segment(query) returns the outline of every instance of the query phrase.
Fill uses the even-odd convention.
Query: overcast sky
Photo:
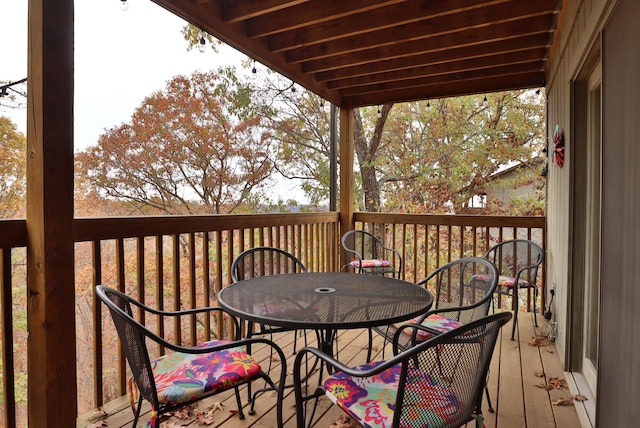
[[[239,64],[245,56],[227,47],[218,55],[208,48],[204,54],[195,49],[187,53],[187,44],[180,32],[185,22],[149,0],[128,0],[129,6],[127,12],[121,9],[119,0],[75,0],[75,108],[75,152],[97,143],[98,136],[107,129],[129,121],[134,109],[139,106],[143,99],[154,91],[164,88],[166,82],[178,74],[189,75],[196,70],[207,71],[228,64]],[[27,0],[0,0],[0,81],[14,81],[27,77]],[[1,115],[10,116],[22,132],[26,132],[26,115],[24,111],[0,110]]]

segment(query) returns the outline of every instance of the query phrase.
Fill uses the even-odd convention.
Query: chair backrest
[[[284,250],[274,247],[260,246],[246,250],[239,254],[233,262],[231,268],[231,274],[233,282],[237,282],[241,280],[257,277],[281,274],[307,272],[306,268],[300,260],[290,253]]]
[[[341,239],[341,243],[347,254],[348,257],[350,253],[355,255],[360,259],[382,259],[387,256],[386,253],[387,247],[385,247],[381,239],[369,232],[361,230],[351,230],[344,234]]]
[[[393,426],[423,426],[458,427],[469,421],[474,410],[481,405],[483,388],[500,328],[512,318],[510,311],[485,317],[438,336],[400,354],[403,361]]]
[[[521,280],[525,280],[531,285],[535,285],[537,280],[538,273],[538,269],[544,258],[543,250],[538,244],[532,241],[523,239],[515,239],[501,242],[495,245],[485,254],[485,258],[491,260],[496,266],[500,275],[514,278],[518,277]]]
[[[425,279],[418,283],[431,291],[434,295],[434,303],[430,312],[437,312],[444,309],[459,308],[455,311],[447,311],[446,316],[466,324],[487,315],[490,307],[492,296],[497,287],[498,279],[498,273],[494,263],[484,258],[469,257],[459,259],[449,263],[435,270]]]
[[[108,308],[117,331],[124,354],[141,395],[153,404],[158,402],[155,384],[145,339],[147,329],[134,319],[132,308],[133,300],[122,292],[98,284],[96,288],[97,296]]]

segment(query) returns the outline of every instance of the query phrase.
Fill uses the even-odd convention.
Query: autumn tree
[[[169,81],[165,88],[147,97],[135,111],[130,122],[110,129],[100,137],[97,145],[78,155],[77,164],[86,189],[97,189],[101,196],[128,202],[132,212],[177,214],[230,213],[243,204],[257,203],[265,199],[261,189],[272,172],[272,164],[269,154],[270,140],[263,126],[267,112],[253,101],[259,98],[251,86],[239,80],[233,68],[221,68],[215,72],[195,73],[190,77],[178,76]]]
[[[274,166],[285,179],[300,180],[301,186],[311,205],[319,205],[328,200],[330,181],[329,161],[330,157],[330,104],[311,92],[294,85],[273,73],[267,72],[258,78],[259,86],[264,89],[265,98],[275,112],[268,118],[274,144]]]
[[[25,202],[26,194],[26,139],[23,133],[19,132],[16,126],[8,117],[0,116],[0,157],[3,161],[3,167],[0,171],[0,218],[4,219],[17,218],[24,218],[26,214]]]
[[[383,146],[376,165],[379,177],[405,177],[401,179],[389,180],[383,196],[388,210],[437,213],[458,212],[464,208],[472,196],[481,193],[494,174],[508,166],[519,163],[526,164],[541,154],[544,143],[544,100],[532,91],[513,91],[492,94],[488,94],[486,103],[481,96],[470,96],[401,104],[394,108],[395,114],[385,129],[383,139],[389,143]],[[536,174],[533,178],[543,184],[543,179]]]

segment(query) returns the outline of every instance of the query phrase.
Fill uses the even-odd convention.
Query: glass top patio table
[[[233,315],[246,320],[291,329],[320,329],[327,330],[365,328],[386,325],[411,319],[429,310],[433,302],[433,297],[429,291],[412,283],[394,278],[374,275],[331,272],[320,273],[300,273],[264,276],[244,280],[230,285],[221,290],[218,295],[219,304]]]

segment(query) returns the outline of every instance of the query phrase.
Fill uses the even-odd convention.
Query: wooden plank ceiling
[[[339,106],[360,106],[515,89],[545,86],[545,72],[562,0],[222,0],[152,0],[242,52]]]

